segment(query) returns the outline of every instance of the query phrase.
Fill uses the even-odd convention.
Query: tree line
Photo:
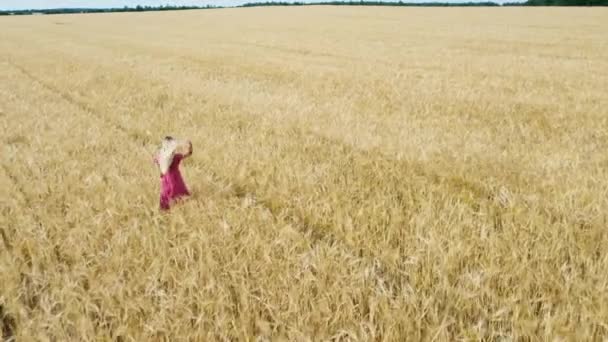
[[[608,0],[528,0],[524,2],[515,2],[505,3],[501,5],[498,3],[490,1],[482,2],[465,2],[461,3],[445,2],[424,2],[416,3],[400,1],[398,2],[376,1],[363,1],[330,1],[314,3],[294,2],[277,2],[273,1],[267,2],[255,2],[247,3],[238,7],[276,6],[293,6],[316,5],[372,6],[413,6],[431,7],[433,6],[446,7],[459,6],[457,7],[468,6],[608,6]]]
[[[247,7],[270,6],[299,6],[324,5],[357,6],[419,6],[424,7],[428,6],[432,7],[459,6],[501,6],[497,3],[493,2],[472,2],[460,3],[438,2],[428,2],[420,3],[402,2],[404,1],[397,2],[375,1],[329,1],[325,2],[310,3],[296,2],[261,2],[247,3],[237,7]]]
[[[513,2],[501,4],[492,1],[478,2],[464,2],[460,3],[442,2],[425,2],[417,3],[400,1],[398,2],[376,1],[354,1],[330,1],[314,3],[294,2],[277,2],[273,1],[267,2],[253,2],[244,4],[236,7],[282,6],[300,6],[323,5],[346,6],[407,6],[430,7],[463,7],[486,6],[608,6],[608,0],[528,0],[524,2]],[[201,6],[138,6],[134,7],[112,8],[58,8],[56,9],[0,11],[0,15],[21,15],[46,14],[97,13],[124,12],[166,11],[204,9],[223,8],[219,6],[208,5],[203,7]]]
[[[65,8],[43,9],[14,10],[12,11],[8,10],[0,11],[0,15],[21,15],[44,14],[63,14],[86,13],[102,13],[125,12],[136,12],[159,11],[191,10],[198,9],[205,9],[220,8],[217,6],[208,5],[203,7],[199,6],[173,6],[169,5],[157,6],[139,6],[131,7],[126,6],[121,8]]]
[[[608,6],[608,0],[529,0],[523,3],[506,3],[502,6]]]

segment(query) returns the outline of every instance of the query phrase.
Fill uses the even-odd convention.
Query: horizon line
[[[214,9],[231,8],[256,7],[252,5],[261,5],[272,6],[273,2],[277,6],[307,6],[324,5],[347,6],[356,6],[360,4],[364,6],[373,6],[373,4],[364,5],[367,3],[382,3],[382,6],[392,6],[397,7],[407,5],[412,5],[421,6],[427,4],[444,4],[458,6],[458,5],[475,4],[493,3],[501,6],[506,3],[525,3],[527,0],[499,1],[490,0],[486,1],[426,1],[382,1],[372,0],[352,1],[354,0],[344,1],[330,0],[319,2],[291,1],[259,1],[249,2],[238,5],[173,5],[169,4],[159,5],[127,5],[119,7],[99,7],[95,6],[63,7],[29,8],[17,9],[0,9],[0,12],[16,12],[39,11],[66,10],[116,10],[145,8],[157,9],[161,8]],[[343,3],[338,5],[337,1]]]

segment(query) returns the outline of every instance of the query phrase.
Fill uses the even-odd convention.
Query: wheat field
[[[0,251],[0,330],[5,341],[100,341],[263,340],[307,341],[608,340],[608,9],[592,8],[394,8],[309,6],[118,14],[0,17],[0,117],[2,140]],[[163,215],[158,209],[159,177],[151,157],[161,138],[169,134],[193,140],[194,154],[181,169],[194,196]]]

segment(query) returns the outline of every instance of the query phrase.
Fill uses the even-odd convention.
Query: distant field
[[[607,340],[608,331],[608,8],[387,8],[320,7],[231,9],[157,13],[15,17],[0,18],[0,125],[2,142],[0,248],[0,329],[5,340],[42,341],[256,340],[418,340]],[[150,157],[162,137],[169,134],[193,140],[194,156],[183,164],[184,175],[194,197],[165,216],[158,212],[158,173]]]

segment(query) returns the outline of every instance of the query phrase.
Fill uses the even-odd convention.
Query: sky
[[[204,6],[209,4],[219,6],[230,6],[242,4],[251,1],[231,0],[142,0],[0,0],[0,10],[33,9],[64,8],[102,8],[123,7],[125,6],[134,7],[138,5],[146,6],[173,5],[191,5]]]
[[[249,2],[263,2],[268,0],[0,0],[0,10],[38,9],[59,8],[102,8],[123,7],[125,6],[134,7],[138,5],[147,6],[172,5],[192,5],[203,6],[207,5],[226,6],[234,6]],[[447,2],[465,2],[465,0],[447,0]],[[408,1],[404,0],[404,2],[422,2],[422,0],[412,0]],[[318,2],[319,0],[308,1],[304,0],[304,2]]]

